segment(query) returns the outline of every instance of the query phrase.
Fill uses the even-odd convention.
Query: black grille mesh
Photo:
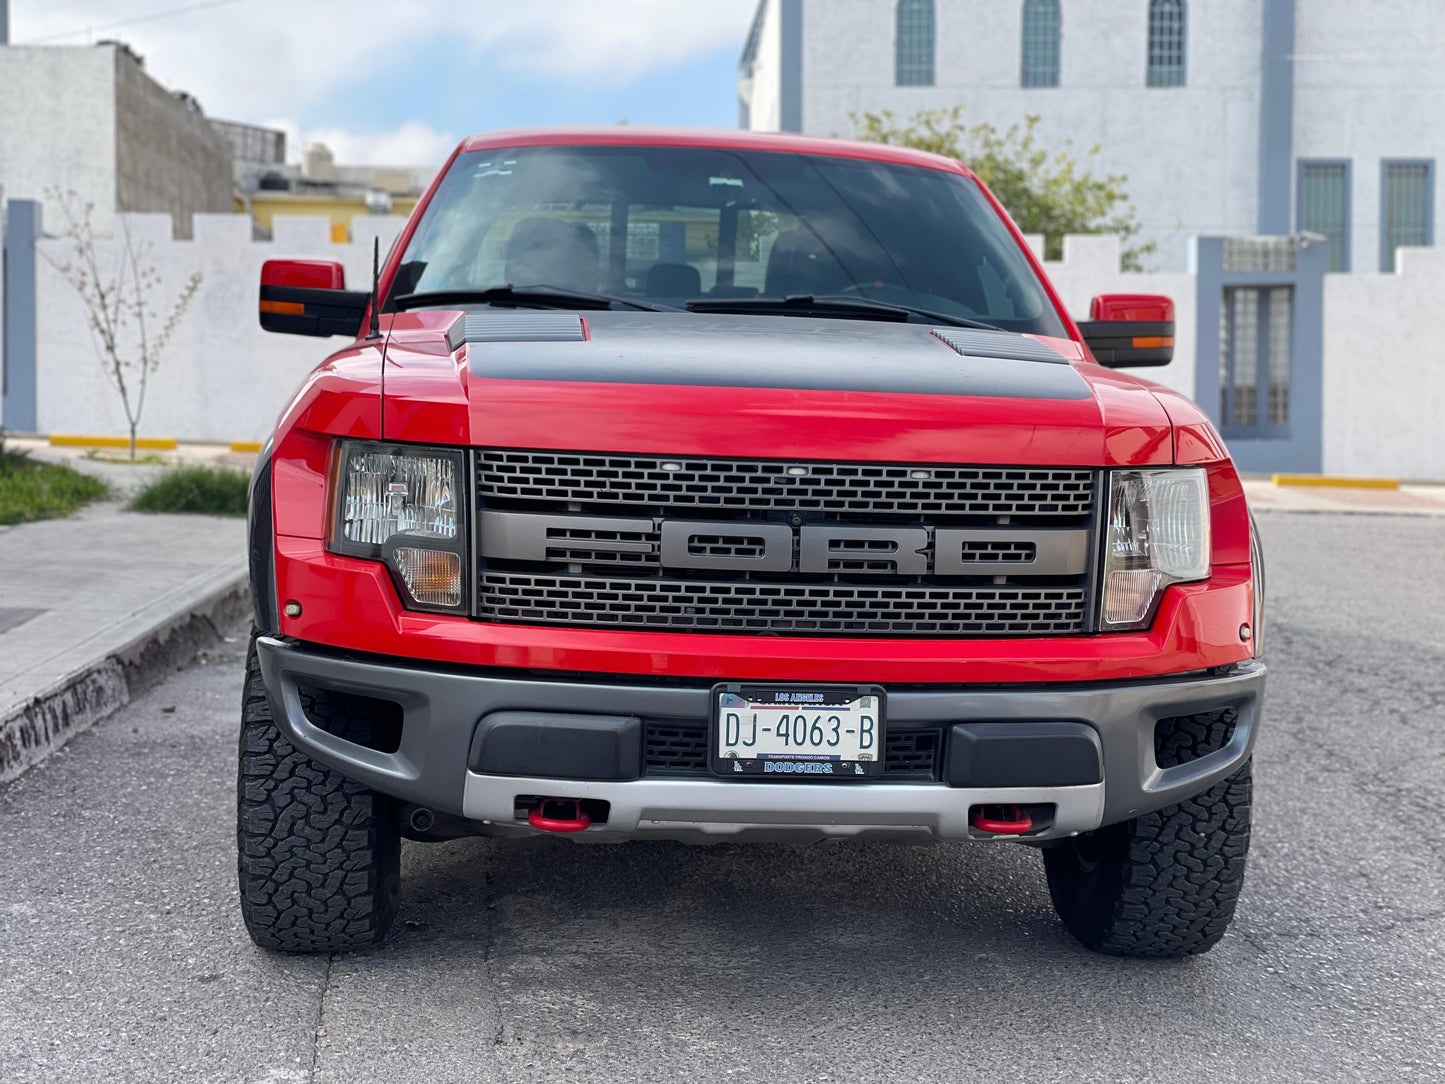
[[[686,775],[705,774],[708,770],[708,739],[705,725],[700,723],[648,720],[644,728],[644,762],[646,775]]]
[[[939,730],[918,730],[914,731],[888,731],[885,738],[885,775],[921,779],[936,779],[941,737]]]
[[[1069,469],[696,459],[490,449],[476,451],[477,483],[483,498],[609,505],[665,506],[752,510],[800,510],[884,514],[941,514],[1064,518],[1088,516],[1093,501],[1093,475],[1089,469]]]
[[[704,722],[690,720],[646,720],[644,726],[644,771],[647,776],[693,776],[709,774],[707,729]],[[910,780],[923,781],[937,780],[941,735],[937,729],[889,731],[886,735],[884,777],[894,781]]]
[[[756,632],[909,635],[1052,635],[1080,631],[1084,626],[1085,587],[984,587],[926,586],[873,587],[843,584],[793,584],[750,581],[639,580],[484,571],[480,578],[480,610],[489,618],[514,622],[583,624],[604,627]]]

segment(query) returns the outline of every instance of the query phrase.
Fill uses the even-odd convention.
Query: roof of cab
[[[596,145],[706,147],[826,155],[918,166],[973,175],[963,163],[943,156],[910,148],[867,142],[801,136],[790,133],[773,133],[723,129],[643,127],[619,125],[604,127],[561,127],[500,130],[473,135],[462,141],[458,153],[507,147]]]

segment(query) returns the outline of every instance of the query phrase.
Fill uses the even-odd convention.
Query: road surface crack
[[[312,1034],[312,1058],[307,1080],[314,1084],[319,1061],[321,1042],[326,1034],[324,1021],[327,995],[329,991],[333,965],[336,958],[335,952],[327,955]]]

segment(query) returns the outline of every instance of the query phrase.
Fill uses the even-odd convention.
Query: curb
[[[249,615],[251,603],[247,573],[241,572],[226,584],[161,621],[119,649],[67,676],[0,720],[0,784],[11,781],[64,746],[71,738],[96,724],[146,691],[168,674],[189,664],[199,650],[222,640],[223,631]]]
[[[1399,480],[1395,478],[1276,473],[1271,477],[1274,486],[1353,488],[1388,490],[1398,490],[1400,486]]]
[[[49,434],[48,441],[51,446],[66,447],[129,448],[130,442],[128,437],[69,434]],[[136,449],[141,450],[177,450],[179,443],[178,438],[166,438],[142,437],[136,439]]]

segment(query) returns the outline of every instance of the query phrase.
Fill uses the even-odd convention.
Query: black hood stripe
[[[706,317],[699,315],[590,313],[590,342],[473,342],[468,346],[470,370],[477,378],[712,387],[743,387],[985,397],[1079,400],[1091,397],[1086,382],[1071,364],[1046,363],[1040,353],[1048,348],[1020,336],[998,336],[1018,343],[1010,352],[1027,353],[1038,360],[959,354],[924,325],[779,317]]]

